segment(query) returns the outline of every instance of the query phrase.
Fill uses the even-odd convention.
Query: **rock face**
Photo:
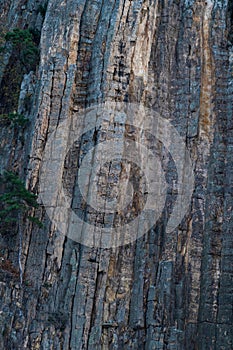
[[[75,213],[93,227],[102,229],[117,223],[122,227],[123,244],[113,244],[109,247],[93,241],[89,246],[80,244],[84,240],[63,234],[44,206],[36,213],[44,224],[44,228],[38,228],[25,220],[21,261],[24,273],[23,285],[19,284],[18,267],[18,235],[14,227],[1,235],[0,289],[1,293],[0,349],[132,349],[229,350],[233,348],[233,276],[232,199],[233,165],[232,161],[233,139],[232,99],[233,11],[233,1],[202,1],[100,0],[34,1],[13,0],[0,3],[1,31],[5,34],[17,27],[23,29],[32,28],[35,42],[40,37],[40,62],[34,71],[25,71],[14,85],[21,84],[17,110],[30,120],[24,128],[10,128],[1,121],[1,150],[0,169],[14,169],[25,179],[28,188],[39,195],[45,187],[40,176],[44,156],[52,135],[65,124],[67,133],[81,135],[70,147],[62,164],[50,175],[64,184],[65,192]],[[195,176],[194,188],[187,212],[177,227],[168,233],[166,226],[178,196],[173,183],[177,181],[177,168],[172,158],[173,137],[167,134],[168,148],[151,136],[155,133],[157,116],[161,116],[177,131],[190,154]],[[127,214],[134,212],[133,219],[143,211],[150,188],[144,188],[140,166],[148,162],[150,151],[156,153],[162,165],[168,187],[166,202],[157,222],[140,235],[140,227],[133,232],[138,239],[126,241],[125,225],[133,218]],[[106,114],[102,128],[97,128],[99,115],[95,106],[101,105],[122,112],[122,106],[143,106],[153,113],[151,133],[143,135],[148,152],[147,157],[137,141],[145,129],[148,116],[145,112],[134,114],[134,126],[111,118],[111,114]],[[93,184],[98,182],[97,194],[113,201],[117,194],[124,202],[129,185],[127,181],[135,183],[133,190],[136,194],[126,212],[117,216],[104,215],[87,204]],[[96,147],[105,141],[117,148],[125,137],[133,141],[139,155],[138,162],[106,160],[107,153],[97,154]],[[1,109],[9,98],[11,70],[14,65],[12,47],[7,43],[7,50],[0,52]],[[78,189],[77,169],[87,153],[91,153],[91,166],[83,185],[85,200]],[[53,145],[57,156],[63,153],[59,146],[70,145],[66,139]],[[86,108],[94,109],[93,119],[80,118]],[[97,172],[99,163],[103,174],[92,178],[90,173]],[[90,233],[85,227],[81,231],[85,237]],[[123,154],[127,157],[127,147],[123,145]],[[88,130],[88,120],[94,126]]]

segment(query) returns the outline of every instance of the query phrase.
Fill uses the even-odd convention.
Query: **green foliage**
[[[1,113],[9,113],[13,110],[17,110],[21,84],[24,74],[27,74],[31,71],[35,71],[39,61],[39,55],[40,31],[31,28],[27,29],[22,29],[16,28],[11,31],[7,32],[0,27],[0,59],[3,52],[8,53],[9,59],[8,63],[5,68],[3,76],[1,80],[0,89],[0,109]]]
[[[20,61],[23,66],[28,70],[31,65],[35,65],[33,64],[38,61],[38,57],[39,51],[33,39],[33,35],[29,29],[24,29],[14,28],[13,31],[6,33],[5,38],[6,42],[10,42],[12,45],[14,54],[16,54]]]
[[[33,208],[38,208],[37,197],[35,194],[29,191],[25,188],[24,184],[18,176],[18,175],[11,171],[7,171],[2,175],[0,177],[0,186],[4,189],[2,194],[0,194],[0,220],[5,223],[17,222],[19,214],[25,214],[30,221],[35,222],[38,226],[42,226],[41,222],[38,219],[27,214],[28,211]]]
[[[24,117],[24,115],[16,113],[9,113],[8,116],[9,120],[11,121],[14,126],[18,126],[23,127],[29,122],[29,119]]]
[[[15,112],[15,113],[4,114],[0,114],[0,121],[5,122],[3,123],[8,124],[14,127],[22,127],[22,128],[26,126],[27,123],[28,125],[29,119],[24,117],[24,115],[20,114]]]

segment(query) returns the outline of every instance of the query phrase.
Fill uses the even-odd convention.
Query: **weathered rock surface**
[[[140,103],[167,118],[183,138],[190,152],[195,171],[195,186],[188,213],[177,229],[167,234],[165,227],[172,205],[165,210],[154,227],[136,241],[127,245],[110,249],[86,247],[62,235],[51,222],[43,208],[37,212],[45,226],[41,229],[25,223],[22,261],[24,272],[24,284],[20,287],[17,273],[18,241],[17,232],[10,232],[1,236],[0,349],[132,349],[229,350],[233,348],[233,240],[232,236],[233,130],[232,105],[233,5],[231,0],[195,1],[109,0],[49,1],[46,11],[45,2],[32,0],[27,2],[14,0],[0,3],[1,30],[8,31],[16,27],[25,28],[30,27],[41,31],[40,48],[40,63],[36,71],[25,74],[21,86],[18,110],[31,120],[22,131],[2,124],[1,131],[0,170],[10,168],[20,172],[30,189],[40,194],[41,187],[39,173],[44,152],[49,136],[66,120],[70,121],[70,132],[74,119],[82,135],[83,125],[77,122],[82,108],[106,102],[123,102]],[[75,188],[78,160],[99,141],[118,133],[123,136],[124,130],[112,129],[106,122],[106,134],[84,134],[77,151],[70,152],[58,176],[65,178],[67,192],[73,200],[74,209],[80,208],[80,197]],[[4,79],[11,54],[1,55],[0,78]],[[168,161],[163,163],[168,175],[176,172],[173,163]],[[123,163],[113,169],[113,176],[123,172]],[[139,120],[143,128],[146,115],[141,115]],[[84,214],[92,218],[95,213],[87,210]],[[93,156],[93,170],[99,161]],[[142,200],[141,196],[135,207],[139,208]],[[123,188],[124,182],[120,180],[118,188]],[[96,222],[101,222],[101,217],[96,217]]]

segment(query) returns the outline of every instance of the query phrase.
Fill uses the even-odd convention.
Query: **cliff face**
[[[0,169],[17,170],[31,191],[40,194],[52,190],[40,179],[43,162],[55,131],[64,130],[66,138],[63,145],[59,138],[51,144],[58,159],[62,151],[61,144],[66,148],[66,156],[59,168],[52,168],[51,179],[63,181],[66,195],[74,212],[97,231],[117,223],[122,227],[123,243],[102,243],[86,238],[90,233],[86,227],[76,229],[84,236],[63,234],[55,219],[56,213],[44,205],[35,213],[45,225],[41,229],[24,220],[21,261],[24,274],[23,283],[19,283],[18,266],[19,233],[13,228],[1,234],[1,280],[0,349],[190,349],[222,349],[229,350],[233,348],[232,305],[233,300],[232,177],[233,172],[232,153],[233,142],[232,101],[232,40],[233,6],[231,1],[161,1],[121,0],[41,1],[15,1],[0,3],[2,36],[16,28],[31,29],[34,44],[40,48],[40,62],[31,63],[22,68],[20,59],[10,44],[1,39],[1,45],[7,48],[0,52],[1,113],[8,113],[15,109],[29,119],[27,126],[10,128],[1,121],[1,150]],[[136,217],[142,212],[151,188],[144,188],[140,167],[149,162],[150,152],[155,152],[160,160],[168,188],[164,206],[159,213],[157,222],[148,226],[145,234],[141,234],[140,223],[127,239],[126,224],[130,221],[129,212]],[[174,186],[179,170],[172,157],[176,142],[174,136],[161,130],[161,139],[156,140],[156,121],[160,117],[175,129],[190,154],[195,180],[191,198],[188,203],[188,210],[177,226],[169,231],[165,229],[179,196]],[[104,215],[86,204],[91,197],[92,187],[97,180],[91,176],[101,170],[103,178],[102,186],[98,181],[97,195],[114,200],[116,192],[126,202],[128,181],[136,183],[132,203],[123,214]],[[110,145],[118,147],[125,138],[133,141],[139,157],[136,162],[114,161]],[[83,187],[86,196],[78,190],[77,169],[89,151],[91,156]],[[125,114],[132,122],[119,119],[128,106],[134,106],[133,115]],[[102,120],[100,106],[105,111],[118,111],[118,122],[108,112]],[[97,145],[107,141],[109,152],[96,152]],[[147,130],[148,110],[152,114],[151,130]],[[122,147],[124,158],[129,157],[125,143]],[[148,154],[140,145],[142,133]],[[91,118],[83,112],[84,108],[92,110]],[[100,129],[98,122],[99,118],[103,122]],[[188,163],[183,161],[184,170]]]

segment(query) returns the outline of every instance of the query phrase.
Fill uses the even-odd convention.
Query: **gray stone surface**
[[[172,208],[172,194],[168,194],[168,205],[155,226],[135,242],[122,247],[111,249],[85,247],[61,234],[50,221],[43,207],[37,213],[45,225],[41,229],[25,222],[22,263],[24,271],[24,284],[20,288],[17,272],[18,240],[16,231],[0,237],[0,328],[0,349],[61,349],[65,350],[98,349],[229,350],[233,349],[233,266],[232,262],[233,246],[232,232],[233,134],[232,116],[233,68],[231,1],[175,1],[85,0],[49,1],[44,19],[38,9],[45,1],[13,1],[0,2],[1,30],[31,27],[41,30],[40,63],[36,70],[23,78],[18,110],[31,120],[23,130],[17,130],[1,123],[0,134],[0,171],[7,168],[17,170],[31,190],[40,193],[39,173],[44,152],[49,136],[64,121],[69,120],[72,132],[72,122],[77,118],[76,126],[82,131],[83,126],[77,117],[81,109],[104,101],[139,102],[153,109],[172,123],[183,137],[190,152],[195,171],[195,186],[189,211],[177,229],[166,234],[165,226]],[[86,152],[98,142],[123,133],[116,125],[109,132],[107,120],[104,132],[86,133],[77,147],[67,156],[63,171],[67,193],[83,214],[101,224],[104,219],[93,212],[83,209],[80,194],[75,191],[77,166]],[[173,179],[176,171],[172,162],[163,160],[167,178]],[[1,57],[0,74],[2,78],[10,56]],[[98,159],[93,156],[93,171],[97,167]],[[161,148],[160,158],[166,158]],[[152,142],[151,148],[158,147]],[[118,176],[118,168],[114,174]]]

